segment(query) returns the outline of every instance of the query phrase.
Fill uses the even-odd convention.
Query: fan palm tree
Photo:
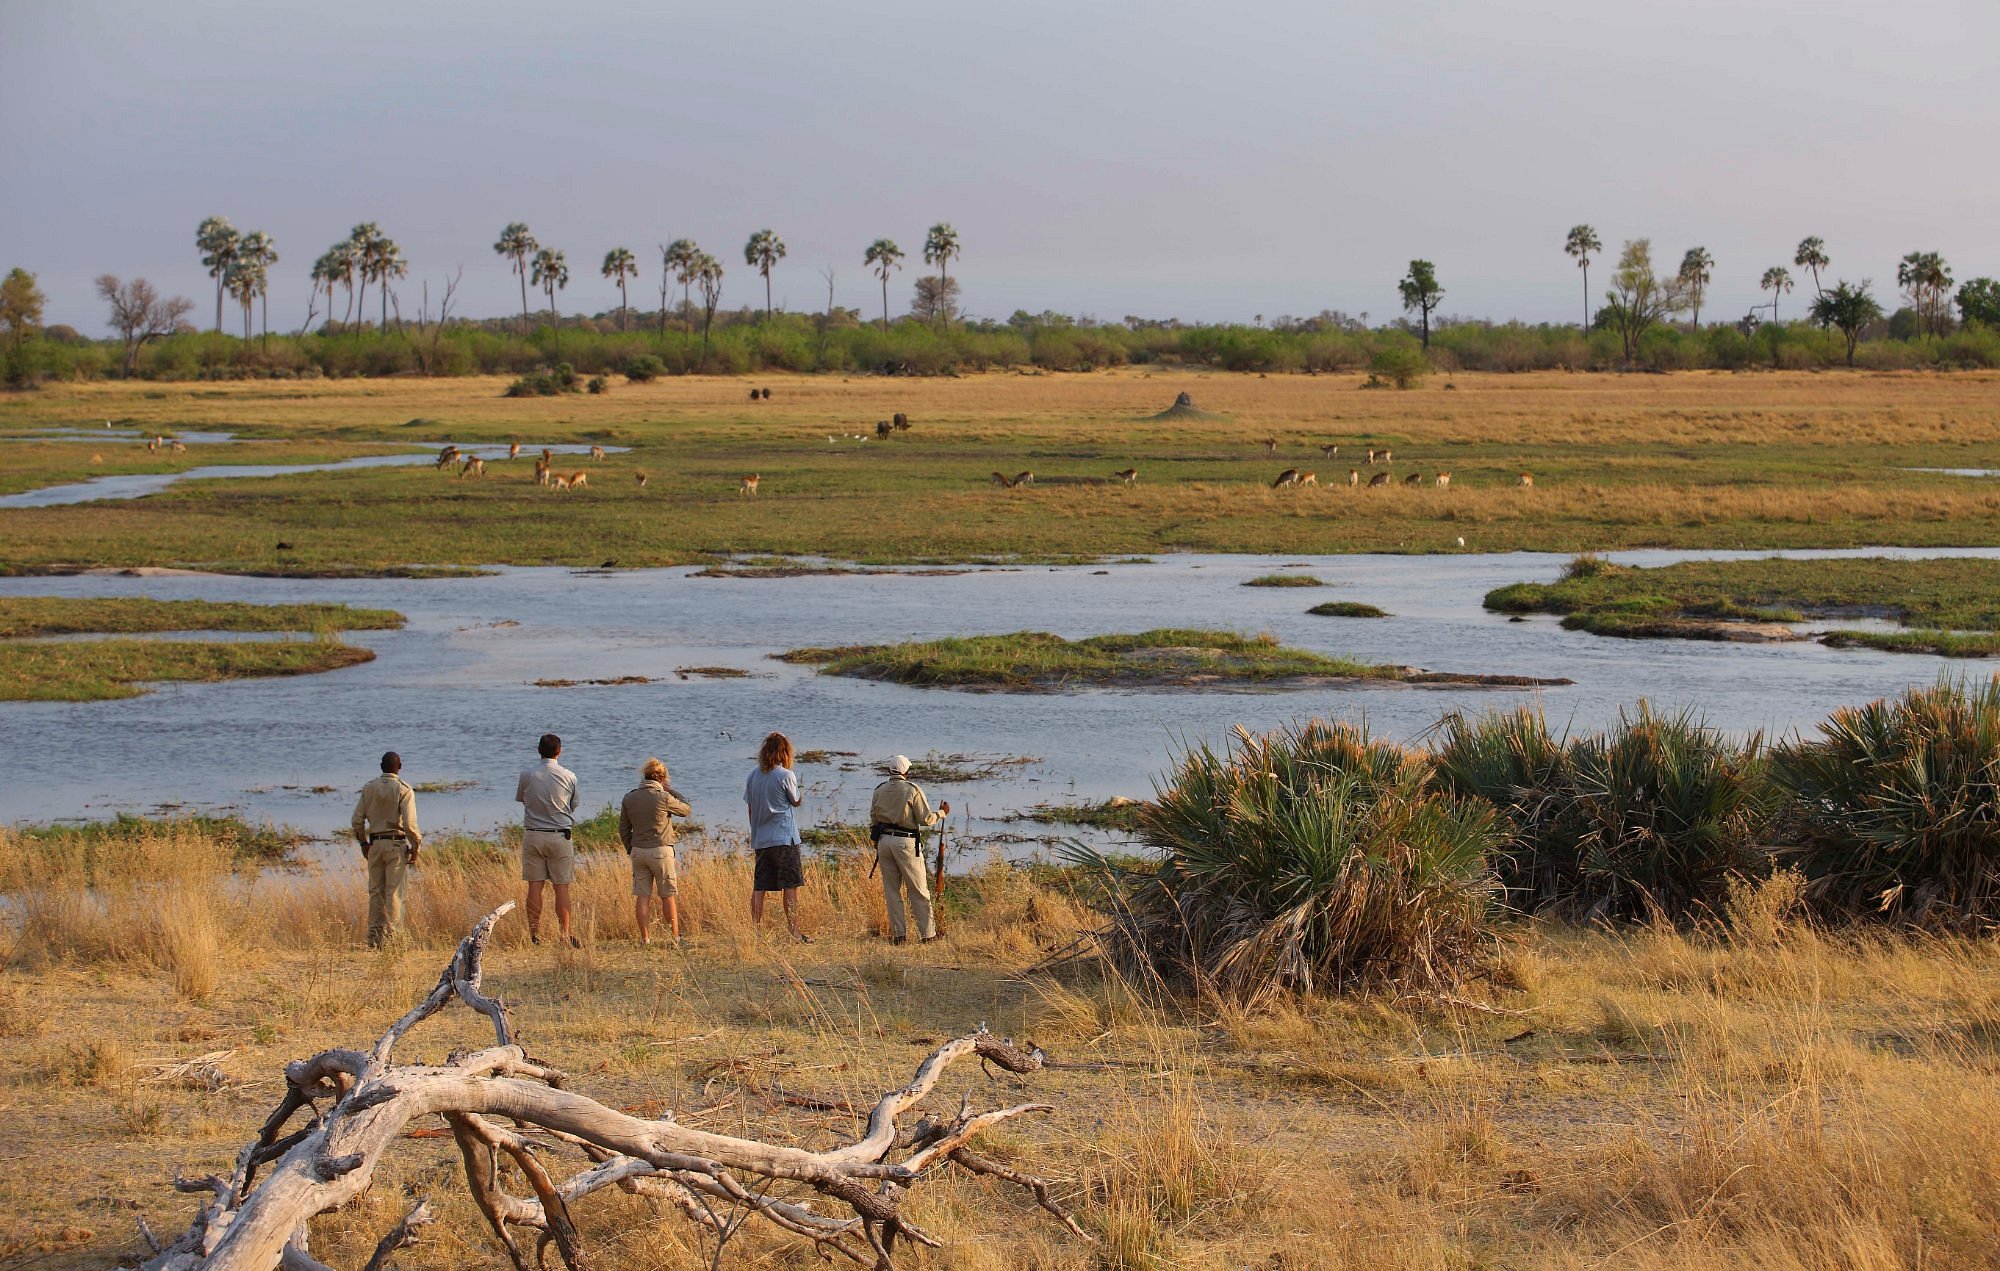
[[[1941,335],[1945,313],[1944,298],[1953,280],[1951,270],[1938,251],[1908,253],[1898,264],[1897,275],[1898,285],[1908,293],[1913,306],[1924,319],[1930,335]]]
[[[495,252],[511,262],[511,270],[519,276],[523,311],[523,329],[527,325],[529,318],[527,294],[529,262],[539,248],[539,244],[526,223],[514,222],[507,225],[494,245]]]
[[[771,230],[767,228],[755,232],[747,241],[744,251],[746,263],[757,269],[765,280],[767,292],[767,319],[772,315],[770,272],[777,261],[785,257],[787,253],[786,244]]]
[[[1826,251],[1824,241],[1816,235],[1804,239],[1799,243],[1795,256],[1794,265],[1810,271],[1813,281],[1816,297],[1824,294],[1820,279],[1820,271],[1830,267],[1830,258]]]
[[[273,238],[261,229],[245,236],[239,248],[239,259],[254,266],[255,294],[262,303],[262,326],[266,344],[268,344],[268,288],[270,267],[280,261]]]
[[[695,266],[703,254],[696,243],[689,239],[681,238],[674,240],[663,247],[663,268],[671,272],[684,288],[683,302],[685,306],[691,303],[691,287],[696,277]]]
[[[948,287],[948,266],[950,261],[961,254],[959,236],[950,223],[939,223],[932,226],[927,233],[924,251],[925,264],[936,264],[940,270],[940,289]]]
[[[338,246],[324,253],[315,262],[311,269],[310,278],[314,285],[315,301],[318,291],[325,290],[328,301],[328,321],[330,322],[335,287],[340,284],[346,274],[345,255]]]
[[[706,252],[698,252],[690,267],[692,276],[699,285],[704,297],[703,356],[705,361],[709,347],[709,341],[713,318],[721,293],[724,270],[716,258]]]
[[[1590,323],[1588,268],[1591,254],[1602,251],[1602,243],[1593,227],[1587,224],[1577,224],[1568,233],[1565,245],[1565,252],[1576,259],[1583,272],[1584,316],[1583,328],[1588,331]]]
[[[1685,253],[1678,272],[1678,279],[1686,290],[1693,312],[1693,330],[1699,331],[1699,313],[1706,286],[1711,282],[1714,265],[1713,257],[1705,247],[1694,247]]]
[[[252,337],[252,317],[258,292],[257,277],[259,267],[256,262],[243,255],[239,254],[223,277],[223,284],[227,294],[241,307],[243,323],[243,337],[246,342]]]
[[[399,245],[385,235],[378,233],[367,244],[363,253],[362,268],[378,285],[381,312],[380,329],[387,330],[389,279],[408,276],[408,264],[402,255]]]
[[[863,262],[875,271],[882,282],[883,298],[883,318],[884,330],[889,327],[888,278],[893,270],[900,269],[904,254],[894,241],[886,238],[880,238],[868,247]]]
[[[204,219],[197,228],[196,241],[202,262],[217,284],[216,315],[216,330],[221,331],[225,276],[234,262],[240,248],[242,237],[226,217],[217,215]]]
[[[374,276],[373,254],[375,241],[383,237],[377,223],[369,222],[356,225],[350,232],[348,243],[353,256],[358,281],[357,308],[361,322],[365,326],[365,292],[367,284]]]
[[[1793,281],[1788,271],[1780,265],[1766,270],[1760,282],[1760,289],[1773,293],[1772,307],[1774,324],[1778,321],[1778,298],[1793,289]]]
[[[558,353],[560,346],[560,324],[555,297],[558,290],[566,287],[569,277],[565,254],[560,250],[545,247],[538,250],[531,263],[531,281],[547,295]]]
[[[618,246],[605,254],[600,274],[607,279],[615,279],[621,294],[621,331],[626,330],[629,311],[627,300],[627,279],[637,275],[636,258],[631,250]]]

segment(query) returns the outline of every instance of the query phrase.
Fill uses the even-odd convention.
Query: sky
[[[410,260],[404,305],[463,266],[459,313],[482,317],[519,310],[518,283],[491,244],[516,219],[569,258],[563,311],[602,312],[618,302],[598,266],[608,248],[630,246],[643,266],[634,299],[657,296],[659,243],[693,237],[726,265],[724,306],[763,302],[762,283],[741,257],[749,233],[769,226],[790,246],[771,281],[781,307],[823,309],[831,266],[838,304],[878,313],[882,294],[861,258],[876,237],[896,239],[911,259],[891,283],[891,308],[905,310],[929,224],[954,223],[964,250],[953,270],[972,316],[1052,309],[1114,322],[1129,314],[1214,322],[1343,310],[1380,323],[1400,309],[1395,285],[1414,256],[1435,261],[1446,314],[1548,322],[1580,318],[1583,280],[1561,246],[1571,224],[1594,224],[1608,251],[1591,272],[1592,305],[1622,240],[1648,236],[1664,269],[1701,244],[1718,262],[1706,312],[1732,319],[1763,299],[1756,284],[1810,233],[1825,238],[1835,278],[1871,278],[1886,299],[1904,252],[1940,250],[1960,279],[2000,273],[2000,166],[1992,161],[2000,86],[2000,4],[1992,0],[1168,0],[1033,0],[967,5],[878,0],[524,4],[509,0],[344,0],[339,5],[225,0],[0,0],[0,266],[34,271],[49,299],[47,319],[104,334],[97,274],[143,275],[213,319],[213,290],[192,243],[196,223],[214,213],[276,237],[272,328],[295,329],[305,318],[311,262],[358,221],[378,221]]]

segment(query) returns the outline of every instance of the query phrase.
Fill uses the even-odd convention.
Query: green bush
[[[601,395],[608,391],[608,379],[602,373],[591,377],[587,382],[586,387],[589,394],[594,395]]]
[[[1433,988],[1460,980],[1479,963],[1488,944],[1487,917],[1494,890],[1486,856],[1500,843],[1501,826],[1489,807],[1434,788],[1425,758],[1347,725],[1316,720],[1258,737],[1242,731],[1228,754],[1202,746],[1183,752],[1168,783],[1140,817],[1142,839],[1166,855],[1151,873],[1080,848],[1072,854],[1101,884],[1109,924],[1098,934],[1105,953],[1129,975],[1249,1004],[1280,992],[1308,993],[1376,982]]]
[[[659,357],[651,354],[646,354],[629,359],[624,365],[623,373],[631,383],[648,383],[665,373],[666,368]]]
[[[1413,343],[1398,343],[1378,350],[1369,361],[1370,381],[1388,384],[1400,390],[1410,389],[1419,384],[1428,370],[1428,365],[1421,349]]]
[[[1772,777],[1783,799],[1786,849],[1810,880],[1810,895],[1824,910],[1839,915],[1945,927],[1991,929],[2000,918],[2000,676],[1979,687],[1948,681],[1908,691],[1899,699],[1840,709],[1820,725],[1817,737],[1780,745],[1773,756]]]

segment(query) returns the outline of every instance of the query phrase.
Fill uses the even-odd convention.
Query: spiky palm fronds
[[[1501,833],[1491,810],[1433,788],[1427,761],[1406,749],[1370,740],[1362,729],[1317,720],[1258,737],[1239,729],[1236,743],[1224,754],[1202,745],[1184,751],[1170,781],[1142,816],[1143,837],[1167,856],[1156,873],[1135,872],[1080,848],[1076,855],[1104,880],[1110,924],[1100,935],[1105,948],[1125,972],[1252,1003],[1278,991],[1312,992],[1379,980],[1429,987],[1457,981],[1481,953],[1493,886],[1486,859]]]
[[[1842,913],[1936,926],[1986,926],[2000,920],[2000,676],[1979,687],[1949,680],[1908,691],[1899,699],[1840,709],[1819,726],[1819,736],[1779,746],[1773,760],[1773,778],[1784,797],[1788,836],[1819,904]]]
[[[1552,734],[1540,709],[1526,707],[1472,718],[1454,710],[1432,729],[1438,740],[1433,751],[1440,783],[1461,797],[1485,800],[1499,812],[1507,831],[1505,841],[1493,865],[1511,906],[1527,912],[1572,900],[1579,894],[1581,871],[1578,841],[1582,834],[1575,814],[1574,779],[1569,738]]]

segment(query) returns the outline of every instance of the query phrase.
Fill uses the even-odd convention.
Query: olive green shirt
[[[688,804],[659,782],[648,780],[627,794],[621,803],[619,829],[620,841],[627,851],[671,848],[677,838],[670,818],[675,815],[686,816],[691,810]]]
[[[398,774],[386,773],[362,786],[352,817],[352,831],[356,841],[365,847],[371,835],[401,833],[413,848],[421,846],[421,834],[417,822],[414,791]]]

